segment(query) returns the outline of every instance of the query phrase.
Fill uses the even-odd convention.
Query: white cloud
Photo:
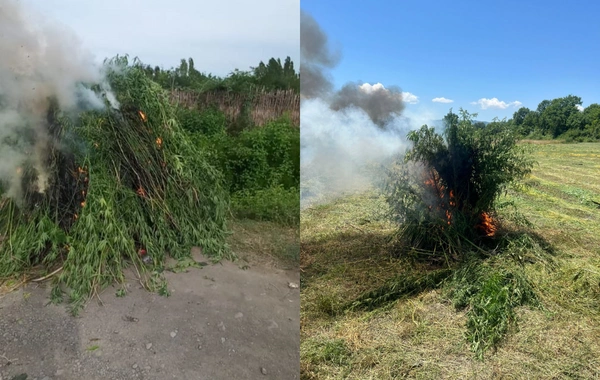
[[[415,95],[409,92],[402,92],[402,95],[403,101],[409,104],[417,104],[419,101],[418,96]]]
[[[387,90],[382,83],[377,83],[372,85],[368,83],[363,84],[358,87],[364,92],[368,94],[370,94],[376,91],[383,90]]]
[[[441,103],[453,103],[454,101],[450,99],[448,99],[444,97],[438,97],[433,99],[432,98],[432,102]]]
[[[584,111],[584,107],[580,105],[576,105],[576,107],[580,112]]]
[[[486,99],[488,98],[482,98],[475,102],[470,102],[474,105],[479,105],[483,110],[488,109],[505,109],[509,107],[519,107],[523,104],[519,101],[508,102],[501,101],[496,98]]]

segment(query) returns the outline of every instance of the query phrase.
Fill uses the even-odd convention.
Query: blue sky
[[[456,112],[460,107],[479,114],[478,120],[490,120],[495,117],[510,117],[521,105],[534,109],[543,100],[571,95],[581,96],[584,108],[592,103],[600,103],[600,1],[493,1],[415,1],[301,0],[301,8],[313,16],[328,36],[332,48],[341,48],[342,58],[339,64],[331,73],[337,89],[350,80],[381,84],[385,86],[395,85],[419,98],[408,105],[406,111],[412,114],[426,113],[440,119],[452,107]],[[433,98],[451,99],[453,103],[434,103]]]

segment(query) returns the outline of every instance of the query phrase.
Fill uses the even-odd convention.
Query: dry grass
[[[329,204],[303,210],[301,220],[302,307],[301,312],[301,379],[392,379],[405,378],[428,379],[522,379],[531,378],[554,379],[587,379],[600,377],[600,244],[600,210],[591,200],[600,201],[600,144],[537,144],[533,150],[539,163],[527,183],[532,186],[521,191],[513,191],[506,196],[534,225],[534,230],[557,250],[554,269],[542,262],[524,265],[524,270],[541,301],[543,308],[518,307],[517,311],[518,325],[509,332],[496,351],[487,355],[483,361],[475,358],[465,337],[468,310],[456,311],[443,287],[402,298],[388,306],[370,311],[348,311],[342,306],[367,291],[377,289],[389,279],[402,273],[414,273],[427,269],[424,265],[391,256],[388,243],[393,228],[383,217],[385,202],[373,192],[346,198]]]
[[[561,140],[536,140],[524,139],[520,142],[527,144],[543,145],[554,144],[561,144],[564,142]]]

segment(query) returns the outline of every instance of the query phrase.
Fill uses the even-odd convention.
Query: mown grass
[[[503,209],[499,213],[507,220],[518,221],[512,214],[516,212],[526,217],[532,224],[531,228],[520,227],[514,222],[506,222],[510,230],[498,255],[473,261],[473,268],[454,269],[444,280],[434,277],[445,269],[443,265],[435,267],[423,260],[394,255],[392,236],[396,228],[385,220],[386,203],[375,191],[339,199],[332,203],[303,210],[301,216],[301,379],[492,378],[595,378],[600,376],[600,226],[600,209],[593,201],[600,202],[600,144],[584,144],[536,144],[533,153],[539,164],[525,183],[528,187],[509,191],[500,202],[511,202],[516,207]],[[474,341],[489,345],[483,360],[478,359],[473,346]],[[407,286],[406,278],[423,281],[416,287]],[[350,307],[358,300],[363,307]]]

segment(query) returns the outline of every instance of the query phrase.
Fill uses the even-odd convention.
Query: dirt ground
[[[50,284],[30,284],[0,298],[0,380],[118,379],[298,379],[300,371],[299,360],[299,319],[300,305],[298,272],[258,266],[242,269],[240,264],[225,262],[200,268],[190,268],[188,273],[166,274],[171,295],[167,297],[148,292],[129,274],[128,295],[120,298],[115,295],[116,288],[109,288],[101,294],[102,305],[97,298],[91,300],[77,318],[70,315],[65,305],[53,305],[49,303]],[[195,260],[207,261],[195,252]]]

